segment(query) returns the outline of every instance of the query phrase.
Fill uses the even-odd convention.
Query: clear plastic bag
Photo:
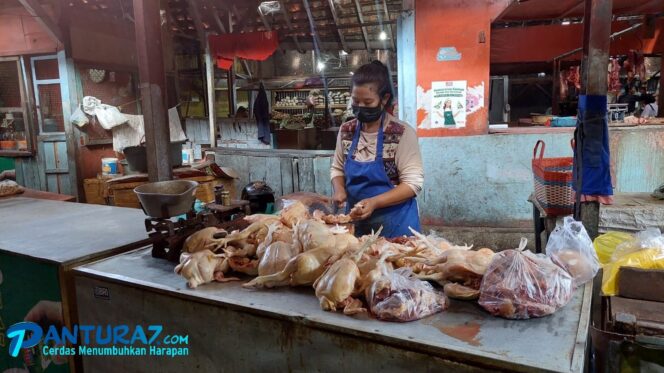
[[[98,120],[100,125],[106,130],[110,130],[115,127],[127,122],[128,121],[127,117],[122,114],[117,107],[101,104],[94,109],[94,113]]]
[[[411,269],[405,267],[392,271],[385,266],[382,275],[372,283],[367,295],[367,301],[371,311],[379,320],[401,322],[414,321],[445,310],[450,304],[445,294],[436,290],[428,283],[414,278]]]
[[[479,304],[491,314],[510,319],[526,319],[545,316],[553,313],[568,303],[572,297],[573,283],[572,277],[547,256],[524,251],[527,241],[524,237],[518,249],[501,251],[495,255],[484,276],[480,289]]]
[[[614,262],[626,255],[645,249],[649,249],[656,248],[664,250],[664,236],[662,236],[661,231],[657,228],[649,228],[636,234],[635,234],[633,239],[625,241],[617,246],[611,257],[611,261]]]
[[[556,227],[550,235],[546,248],[546,253],[553,261],[564,269],[573,277],[575,286],[579,286],[593,279],[600,267],[599,261],[591,240],[582,223],[574,220],[572,217],[565,217],[563,221],[563,225]]]
[[[82,127],[90,122],[88,118],[82,110],[80,105],[78,105],[76,109],[73,113],[71,117],[71,122],[75,125],[79,127]]]

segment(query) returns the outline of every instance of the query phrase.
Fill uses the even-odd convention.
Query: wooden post
[[[139,87],[141,95],[145,129],[145,136],[147,151],[148,175],[151,182],[169,180],[173,177],[170,159],[170,134],[166,104],[165,74],[163,61],[161,31],[160,0],[133,0],[138,64],[139,72]]]
[[[609,58],[609,51],[611,36],[612,10],[612,0],[585,0],[583,51],[582,69],[581,94],[589,97],[596,96],[607,96],[607,74]],[[599,204],[595,202],[580,202],[581,185],[577,184],[577,204],[579,208],[574,216],[582,221],[592,240],[598,235],[599,216]],[[585,118],[579,118],[584,121],[583,127],[605,125],[605,121],[585,121]],[[583,136],[577,128],[576,141],[577,151],[583,147]],[[582,157],[577,157],[577,171],[583,171]],[[602,133],[602,131],[583,129],[583,133]]]
[[[658,87],[659,87],[658,103],[658,117],[660,118],[664,118],[664,70],[663,72],[661,68],[660,71],[660,79]],[[662,50],[662,60],[664,60],[664,50]]]
[[[559,114],[560,88],[560,60],[554,58],[553,62],[552,71],[552,114],[557,115]]]
[[[74,126],[71,122],[71,116],[79,101],[78,93],[76,87],[76,74],[73,59],[66,57],[65,49],[57,52],[60,82],[63,115],[65,131],[65,137],[67,150],[68,166],[68,174],[71,194],[77,197],[78,201],[82,201],[83,194],[83,180],[78,178],[80,172],[79,165],[77,158],[78,147],[76,134],[74,130]]]
[[[207,89],[208,111],[209,125],[210,147],[213,148],[217,146],[216,141],[217,136],[216,117],[216,102],[215,79],[215,64],[211,54],[209,39],[206,36],[205,45],[205,65]]]

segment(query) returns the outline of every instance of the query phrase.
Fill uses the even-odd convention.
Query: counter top
[[[145,216],[141,210],[108,206],[45,200],[19,197],[0,199],[0,250],[59,264],[66,264],[114,252],[129,246],[137,247],[136,243],[148,239],[144,224]]]
[[[243,289],[240,282],[206,284],[195,289],[188,289],[183,278],[173,273],[173,263],[151,257],[149,247],[129,252],[76,268],[75,275],[89,277],[140,288],[170,296],[291,322],[309,327],[360,337],[370,342],[385,343],[457,361],[510,370],[526,371],[537,370],[569,372],[583,372],[590,311],[591,285],[578,289],[570,303],[555,314],[544,318],[515,321],[490,316],[477,303],[452,300],[450,308],[445,312],[417,321],[406,323],[394,323],[378,321],[365,315],[350,317],[342,314],[322,311],[311,288],[284,288],[260,290]]]

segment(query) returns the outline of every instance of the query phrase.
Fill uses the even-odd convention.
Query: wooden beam
[[[206,38],[205,59],[206,82],[207,93],[209,129],[210,147],[216,147],[217,130],[216,121],[216,97],[214,73],[215,66],[211,53],[209,43],[209,38]]]
[[[580,0],[574,5],[570,8],[561,14],[558,18],[562,19],[567,17],[580,7],[580,6],[584,4],[585,0]]]
[[[18,0],[21,4],[28,12],[44,29],[51,38],[58,43],[64,45],[65,43],[62,33],[60,29],[56,23],[51,17],[44,9],[37,0]]]
[[[278,0],[282,14],[286,23],[287,27],[289,31],[293,31],[293,27],[290,18],[290,16],[287,11],[284,4],[283,0]],[[303,54],[303,50],[296,35],[292,35],[291,37],[295,45],[297,50]]]
[[[221,20],[217,11],[213,11],[213,17],[218,26],[221,33],[223,34],[227,33],[226,28],[225,26]]]
[[[151,182],[160,181],[172,179],[172,169],[169,155],[170,141],[170,134],[166,104],[166,88],[161,37],[160,0],[133,0],[137,53],[137,61],[139,69],[139,87],[142,99],[148,167],[148,175]]]
[[[361,7],[359,0],[354,0],[358,20],[361,27],[363,39],[365,43],[367,50],[371,50],[369,46],[369,41],[366,28],[364,25],[364,22]]]
[[[387,7],[386,0],[382,0],[382,6],[384,10],[384,13],[385,19],[381,20],[381,23],[383,23],[389,28],[390,44],[393,51],[396,51],[396,46],[395,42],[394,29],[392,25],[383,22],[385,21],[389,21],[390,19],[389,12]],[[378,13],[378,14],[380,18],[380,13]]]
[[[339,25],[339,20],[334,3],[334,0],[328,0],[329,7],[335,24],[337,26]],[[347,51],[348,51],[345,39],[343,34],[341,30],[337,27],[336,28],[339,37],[340,43],[342,50]]]
[[[198,1],[188,1],[189,8],[189,12],[191,13],[194,24],[198,37],[200,45],[203,46],[207,45],[206,37],[206,33],[203,29],[202,23],[202,19],[198,7]]]

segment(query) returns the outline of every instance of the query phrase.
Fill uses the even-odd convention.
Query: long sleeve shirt
[[[395,159],[399,177],[399,182],[408,185],[417,195],[422,189],[424,179],[424,175],[420,150],[418,141],[415,130],[407,124],[388,114],[384,122],[384,129],[390,121],[396,122],[404,127],[404,131],[396,148]],[[378,132],[372,133],[368,133],[361,131],[356,151],[354,155],[357,162],[365,162],[374,161],[376,157],[376,148]],[[337,141],[335,152],[331,167],[331,179],[340,176],[345,176],[344,171],[344,166],[347,152],[344,148],[341,131],[340,132]]]

